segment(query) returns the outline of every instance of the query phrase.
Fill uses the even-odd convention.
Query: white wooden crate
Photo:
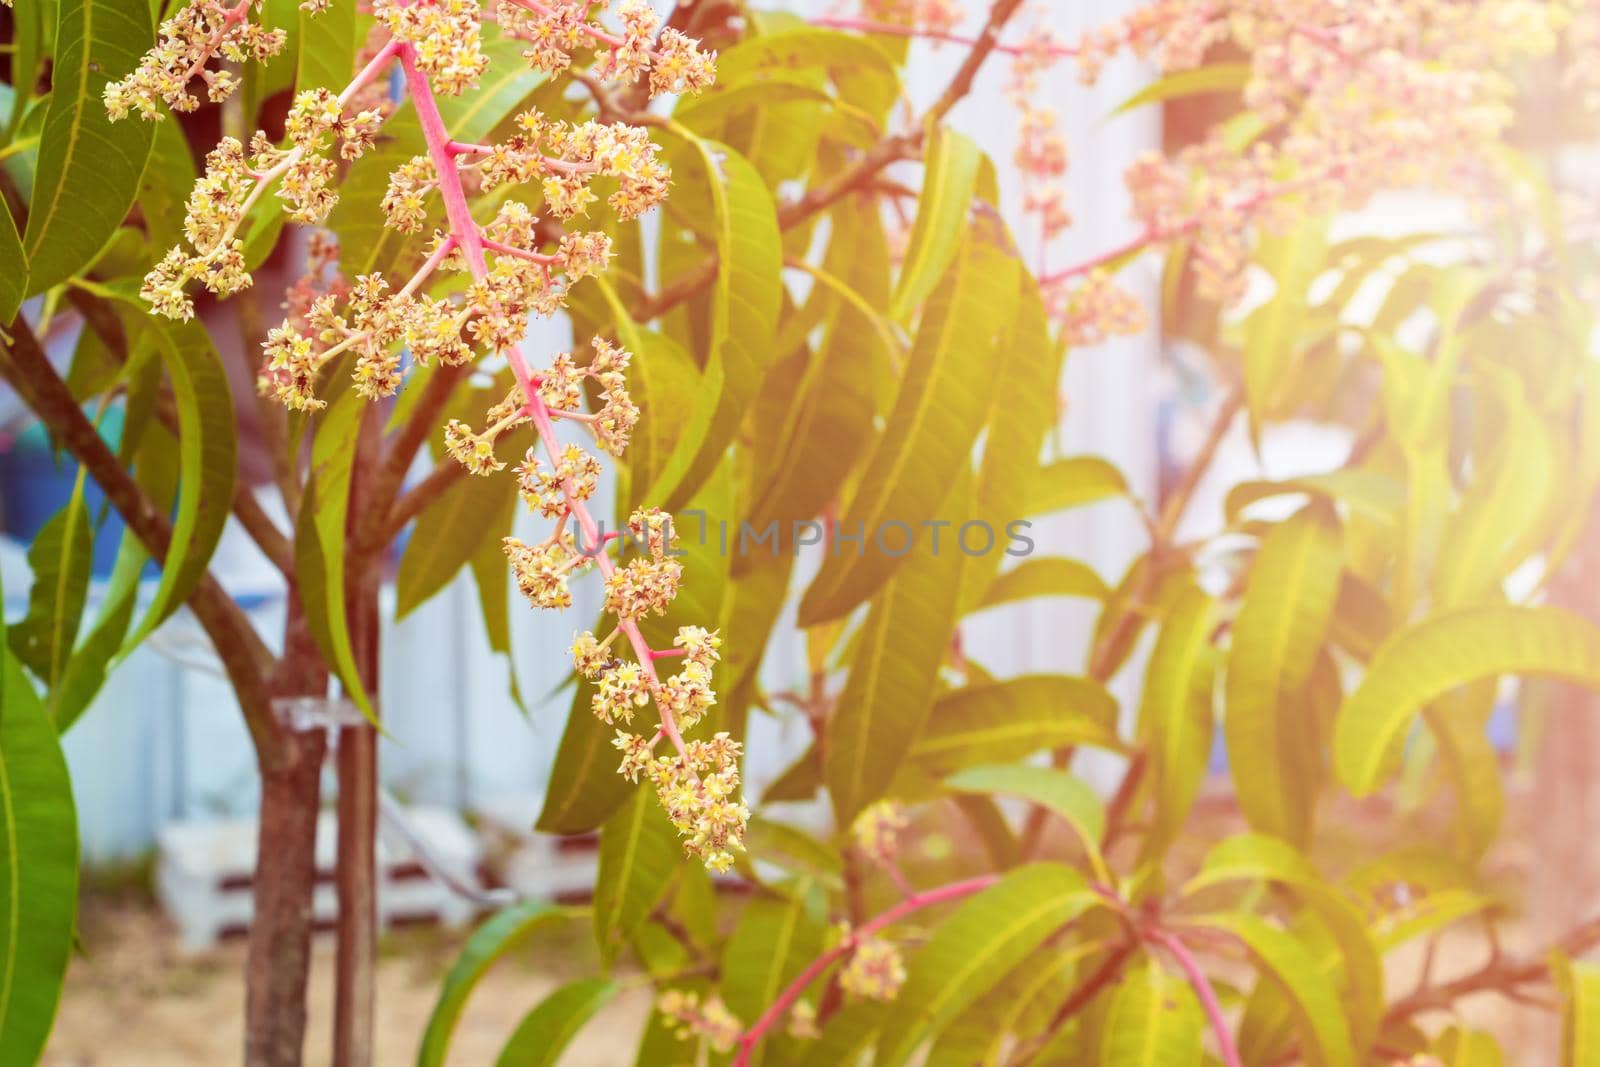
[[[198,953],[214,947],[224,935],[247,931],[252,917],[252,882],[257,850],[257,822],[250,819],[169,822],[157,831],[156,893],[163,907],[179,928],[184,950]],[[377,848],[379,926],[416,922],[436,922],[450,927],[466,923],[477,910],[475,904],[435,881],[406,843],[380,826]],[[476,883],[483,847],[458,815],[443,808],[408,808],[404,817],[410,830],[422,840],[434,860],[468,884]],[[317,883],[314,891],[313,916],[319,926],[331,925],[338,914],[333,876],[337,851],[337,821],[333,812],[325,812],[318,819],[316,847]]]

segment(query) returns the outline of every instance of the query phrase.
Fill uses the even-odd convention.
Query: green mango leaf
[[[1243,511],[1255,502],[1287,495],[1303,494],[1344,505],[1353,514],[1387,528],[1398,528],[1406,497],[1404,484],[1384,472],[1357,468],[1347,468],[1319,474],[1306,475],[1281,481],[1248,481],[1237,484],[1229,491],[1225,503],[1225,515],[1229,524],[1237,524]]]
[[[337,95],[349,84],[355,72],[357,55],[362,41],[358,5],[334,3],[316,15],[303,10],[298,11],[298,27],[299,51],[295,85],[297,92],[324,87]]]
[[[928,942],[909,963],[905,985],[892,1003],[878,1039],[876,1063],[889,1067],[907,1062],[918,1047],[1041,946],[1043,942],[1092,906],[1097,899],[1080,874],[1062,865],[1041,863],[1014,869],[994,885],[959,906],[955,913],[935,928]]]
[[[846,533],[861,530],[864,539],[858,551],[836,550],[828,556],[799,605],[799,625],[808,627],[843,616],[873,594],[909,557],[933,554],[960,554],[953,525],[967,519],[967,507],[938,514],[961,475],[970,468],[972,449],[985,420],[995,381],[982,354],[993,353],[1005,334],[1017,302],[1017,262],[1011,256],[978,237],[968,240],[928,303],[897,400],[839,527]],[[941,519],[951,523],[940,544],[933,540],[941,531],[925,525]]]
[[[396,574],[396,620],[402,618],[445,589],[465,565],[488,546],[493,546],[504,567],[504,557],[499,551],[500,539],[509,533],[518,498],[504,480],[467,476],[459,480],[418,517]]]
[[[1276,284],[1275,294],[1249,316],[1244,326],[1243,375],[1252,435],[1256,437],[1296,359],[1304,338],[1310,285],[1326,266],[1326,220],[1314,217],[1283,236],[1264,236],[1259,243],[1256,261],[1266,270]]]
[[[556,1067],[562,1053],[580,1029],[615,998],[621,987],[611,979],[591,978],[568,983],[549,995],[523,1018],[508,1040],[496,1062],[496,1067]]]
[[[1558,957],[1552,970],[1565,1001],[1562,1029],[1562,1067],[1600,1067],[1600,965],[1590,962],[1569,961]]]
[[[12,4],[12,43],[15,48],[8,88],[11,96],[7,131],[14,140],[21,119],[38,85],[44,62],[49,55],[58,25],[59,0],[37,0],[37,3]],[[0,316],[3,321],[10,321],[9,316]]]
[[[724,1002],[736,1017],[752,1023],[774,1002],[782,991],[822,952],[827,931],[819,915],[808,909],[803,882],[795,893],[775,898],[760,896],[748,903],[724,949],[719,982]],[[776,1063],[793,1063],[793,1047],[783,1034],[772,1033],[749,1059],[752,1067],[765,1061],[769,1054]]]
[[[1150,104],[1200,95],[1241,91],[1251,81],[1253,68],[1249,62],[1225,62],[1178,70],[1164,75],[1128,98],[1112,112],[1113,117]]]
[[[1103,1025],[1099,1063],[1104,1067],[1198,1067],[1203,1061],[1202,1039],[1208,1025],[1195,994],[1185,980],[1168,974],[1161,967],[1146,964],[1124,971],[1117,984]]]
[[[1240,942],[1248,951],[1259,971],[1287,997],[1302,1046],[1302,1054],[1309,1067],[1354,1067],[1357,1061],[1341,1000],[1306,948],[1296,938],[1258,917],[1246,914],[1213,914],[1191,920],[1193,925],[1228,934]]]
[[[1109,595],[1109,588],[1093,568],[1078,560],[1054,558],[1029,559],[995,578],[982,597],[978,606],[984,608],[1040,597],[1068,597],[1103,600]]]
[[[10,324],[17,314],[25,297],[27,280],[27,261],[14,219],[6,206],[0,203],[0,264],[5,265],[0,271],[0,324]]]
[[[1420,708],[1458,686],[1508,673],[1555,677],[1600,690],[1600,630],[1582,618],[1555,607],[1488,606],[1446,612],[1395,633],[1375,653],[1366,675],[1340,708],[1334,727],[1334,764],[1339,780],[1360,797],[1374,791],[1391,759],[1393,749]]]
[[[968,216],[975,193],[977,174],[984,154],[975,141],[941,123],[930,129],[924,163],[924,184],[899,281],[889,308],[890,317],[907,323],[917,308],[932,294],[956,258],[968,229]]]
[[[805,84],[818,84],[824,76],[837,87],[837,98],[848,102],[879,123],[902,92],[896,60],[875,41],[858,35],[798,23],[745,38],[717,57],[717,85],[701,97],[679,104],[680,111],[694,114],[703,100],[712,107],[722,93],[732,94],[747,87],[767,87],[775,83],[805,79]]]
[[[1071,994],[1071,982],[1085,958],[1104,947],[1100,941],[1087,941],[1068,948],[1033,954],[954,1018],[935,1039],[924,1067],[970,1067],[974,1064],[1003,1063],[1006,1050],[1018,1033],[1032,1033],[1045,1026],[1059,1005]]]
[[[206,329],[197,321],[178,323],[150,315],[131,287],[99,290],[136,310],[124,318],[131,328],[138,327],[144,342],[154,345],[167,371],[178,416],[179,494],[171,541],[152,603],[121,647],[117,659],[123,659],[188,598],[204,576],[227,523],[234,491],[238,444],[226,371]]]
[[[859,1063],[861,1057],[873,1044],[888,1012],[889,1005],[877,1000],[860,1000],[848,1003],[827,1021],[819,1038],[809,1043],[804,1056],[799,1062],[801,1067],[839,1067],[844,1064]]]
[[[11,652],[50,690],[60,683],[75,643],[87,598],[90,578],[93,535],[84,495],[86,472],[80,467],[68,504],[44,525],[27,552],[34,579],[26,617],[8,630]]]
[[[874,366],[886,364],[899,342],[876,326],[870,310],[887,300],[890,257],[884,227],[869,203],[851,197],[834,210],[834,236],[829,246],[824,275],[839,280],[835,291],[856,294],[866,307],[840,297],[819,353],[805,363],[802,375],[783,398],[783,419],[758,457],[758,498],[750,513],[750,526],[762,531],[773,521],[792,524],[813,518],[838,494],[842,483],[867,450],[875,413]]]
[[[357,438],[369,404],[353,390],[347,390],[324,411],[313,437],[311,467],[298,519],[295,539],[296,575],[307,623],[319,647],[339,677],[346,694],[375,725],[377,716],[356,665],[349,627],[346,592],[346,527]]]
[[[138,595],[140,579],[149,555],[137,536],[125,530],[99,613],[90,631],[71,655],[59,684],[51,688],[47,694],[48,710],[59,732],[65,733],[88,707],[107,679],[112,662],[122,644],[133,617]]]
[[[957,618],[958,600],[964,556],[948,544],[943,552],[920,551],[877,596],[862,628],[845,687],[826,725],[823,771],[838,825],[846,825],[867,805],[883,795],[908,755],[908,742],[919,734],[931,710],[939,668],[944,659]]]
[[[1104,874],[1104,864],[1100,857],[1100,842],[1104,833],[1106,817],[1103,803],[1093,789],[1081,779],[1064,770],[1029,764],[990,764],[967,768],[946,779],[945,785],[954,791],[984,794],[1001,794],[1018,797],[1058,815],[1067,823],[1100,873]]]
[[[1310,677],[1336,601],[1343,551],[1337,521],[1327,504],[1316,501],[1288,521],[1273,528],[1261,544],[1234,628],[1227,669],[1225,730],[1231,767],[1242,812],[1254,828],[1300,842],[1309,834],[1316,782],[1296,755],[1312,729],[1312,723],[1293,719],[1305,706],[1294,697]]]
[[[0,696],[0,841],[0,1063],[36,1064],[50,1032],[73,943],[78,889],[78,840],[73,794],[56,731],[23,672],[0,640],[0,667],[3,671],[3,692]]]
[[[471,992],[496,961],[518,947],[540,927],[570,917],[570,911],[542,901],[529,901],[512,906],[496,914],[474,932],[446,976],[424,1032],[417,1059],[417,1067],[441,1067],[445,1062],[452,1034]]]
[[[712,203],[713,235],[720,265],[712,289],[708,342],[696,405],[660,475],[641,499],[659,502],[666,510],[676,511],[695,494],[720,463],[757,391],[773,354],[771,346],[780,304],[782,251],[775,206],[770,193],[753,167],[731,148],[676,128],[697,155],[705,172]]]
[[[39,293],[63,281],[92,262],[117,229],[132,204],[154,140],[154,125],[134,115],[112,124],[102,100],[104,84],[133,70],[153,40],[153,25],[147,5],[109,0],[60,0],[49,108],[45,116],[24,243],[28,266],[27,294]]]
[[[136,205],[152,244],[156,258],[185,241],[183,226],[187,199],[196,179],[196,170],[182,126],[175,120],[155,123],[155,136],[150,156],[140,180]]]
[[[1146,670],[1138,730],[1148,756],[1150,778],[1153,785],[1155,812],[1144,846],[1145,856],[1159,855],[1173,841],[1186,820],[1208,769],[1215,723],[1215,678],[1218,655],[1212,639],[1217,622],[1215,602],[1197,585],[1190,585],[1178,598],[1162,626]]]
[[[636,788],[628,802],[605,822],[600,835],[600,851],[593,910],[594,934],[603,958],[609,966],[619,948],[630,940],[664,895],[682,855],[677,834],[649,786]]]
[[[922,732],[911,747],[911,760],[930,773],[944,776],[966,767],[1019,760],[1035,752],[1082,744],[1118,750],[1121,746],[1115,731],[1116,703],[1104,687],[1088,679],[1051,675],[1038,675],[958,689],[938,699]]]
[[[1486,1032],[1452,1026],[1445,1030],[1434,1043],[1433,1052],[1445,1067],[1502,1067],[1504,1061],[1500,1047],[1495,1038]]]
[[[1040,470],[1035,476],[1033,490],[1027,499],[1025,513],[1031,517],[1084,506],[1127,495],[1128,486],[1120,471],[1106,460],[1092,456],[1081,456],[1060,460]]]

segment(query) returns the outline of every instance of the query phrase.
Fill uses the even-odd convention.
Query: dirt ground
[[[236,939],[201,957],[186,956],[179,952],[177,934],[148,899],[127,891],[110,897],[86,896],[81,916],[82,955],[74,960],[43,1067],[221,1067],[241,1061],[244,942]],[[596,972],[591,948],[577,931],[558,940],[537,940],[496,966],[474,991],[456,1031],[449,1063],[454,1067],[489,1067],[525,1012],[567,978]],[[462,935],[415,927],[387,935],[381,945],[377,992],[376,1063],[386,1066],[412,1063],[442,978],[461,945]],[[629,988],[582,1031],[561,1061],[562,1067],[609,1067],[630,1062],[651,1001],[645,988]],[[319,934],[313,965],[306,1067],[325,1067],[331,1060],[333,940]]]

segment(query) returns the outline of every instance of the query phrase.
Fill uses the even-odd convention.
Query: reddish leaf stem
[[[1184,973],[1199,999],[1217,1040],[1224,1067],[1241,1067],[1239,1052],[1213,987],[1193,955],[1178,937],[1168,931],[1158,928],[1146,930],[1146,937],[1151,941],[1162,946],[1172,956]]]

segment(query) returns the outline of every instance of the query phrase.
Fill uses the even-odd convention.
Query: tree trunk
[[[257,864],[254,879],[254,915],[250,929],[246,979],[246,1021],[245,1062],[248,1067],[299,1067],[302,1061],[306,1023],[306,994],[313,924],[312,901],[315,882],[315,834],[319,807],[320,775],[326,747],[326,732],[319,727],[303,732],[284,729],[282,758],[278,765],[263,769]]]

